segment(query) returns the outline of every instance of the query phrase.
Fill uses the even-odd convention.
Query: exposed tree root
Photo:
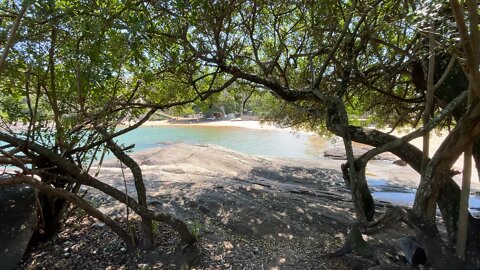
[[[361,222],[357,224],[359,229],[362,233],[371,234],[377,233],[393,224],[397,224],[400,222],[407,223],[405,224],[409,225],[407,214],[407,210],[398,206],[394,206],[386,211],[382,216],[375,220],[370,222]]]
[[[363,261],[361,262],[373,266],[377,265],[379,267],[374,269],[395,269],[399,268],[391,263],[388,258],[379,253],[378,250],[362,238],[362,233],[372,234],[377,233],[393,224],[397,224],[399,222],[403,222],[409,224],[407,214],[407,210],[400,207],[392,207],[380,217],[376,220],[369,222],[362,222],[354,224],[350,229],[347,237],[342,247],[334,252],[322,255],[322,256],[327,258],[331,257],[346,256],[346,258],[350,259],[354,258],[355,261]]]
[[[391,263],[387,260],[365,241],[362,237],[361,231],[367,233],[376,233],[386,228],[392,224],[404,223],[415,231],[415,234],[418,236],[419,244],[424,247],[427,257],[427,263],[432,263],[433,269],[469,269],[472,263],[465,262],[461,262],[452,252],[448,250],[439,237],[435,224],[431,224],[415,215],[412,211],[399,207],[393,207],[375,221],[358,223],[353,226],[343,246],[335,252],[323,255],[325,257],[343,256],[352,253],[382,265],[388,266]]]
[[[374,249],[363,239],[362,234],[358,228],[358,225],[354,224],[350,229],[346,240],[341,248],[334,252],[322,255],[322,257],[333,257],[342,256],[348,254],[353,253],[362,257],[367,258],[374,258]]]

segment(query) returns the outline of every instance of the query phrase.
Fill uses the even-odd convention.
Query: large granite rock
[[[34,189],[28,186],[22,185],[6,187],[0,188],[0,268],[5,270],[14,269],[22,258],[36,226],[37,222],[36,193]]]
[[[330,148],[327,148],[324,152],[324,157],[331,159],[338,160],[347,160],[346,154],[345,150],[343,146],[337,146],[335,145]],[[373,147],[367,146],[356,147],[354,146],[353,150],[355,159],[356,158],[358,158],[365,153],[370,150],[374,148]],[[398,159],[396,156],[388,152],[377,155],[372,159],[375,160],[386,160],[393,161]]]

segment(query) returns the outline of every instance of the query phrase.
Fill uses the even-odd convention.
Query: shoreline
[[[373,178],[384,179],[396,184],[416,188],[420,182],[420,175],[414,170],[408,166],[398,166],[389,161],[379,160],[372,160],[367,164],[366,176]],[[283,128],[272,124],[262,123],[257,120],[220,120],[204,121],[188,123],[173,123],[166,120],[160,121],[148,121],[142,125],[151,127],[172,126],[226,127],[233,127],[253,129],[274,130],[295,132],[322,137],[322,136],[315,133],[289,128]],[[334,168],[340,171],[340,165],[346,160],[336,160],[320,157],[317,159],[303,161],[310,166],[330,168]],[[448,134],[447,132],[432,132],[430,142],[430,158],[434,154]],[[462,154],[451,168],[461,173],[452,177],[460,187],[462,182],[463,158]],[[472,191],[480,191],[480,183],[478,174],[473,169],[471,180],[471,187]],[[409,142],[421,150],[422,147],[422,137],[420,137]],[[326,149],[330,147],[342,147],[343,143],[335,146],[329,140],[325,140],[326,145]],[[392,134],[399,137],[404,136],[410,132],[398,132],[396,131]],[[284,158],[274,158],[273,159],[281,160]]]
[[[298,130],[289,127],[283,128],[277,125],[269,123],[263,123],[258,120],[243,120],[239,119],[225,120],[205,120],[194,122],[194,118],[190,124],[186,119],[181,119],[177,122],[171,122],[167,120],[147,121],[141,127],[158,127],[177,126],[181,127],[185,126],[200,127],[225,127],[255,129],[260,130],[283,131],[305,134],[318,137],[324,141],[325,145],[325,149],[332,148],[343,148],[340,137],[336,140],[340,143],[335,143],[313,132]],[[373,160],[368,163],[366,172],[367,177],[384,179],[396,184],[403,185],[416,188],[420,181],[420,175],[408,166],[398,166],[389,161],[377,160]],[[340,165],[346,161],[330,159],[319,156],[317,159],[306,159],[300,162],[310,167],[329,168],[340,170]],[[430,158],[435,153],[449,132],[432,132],[430,142]],[[463,155],[461,155],[451,169],[461,172],[453,177],[459,186],[461,186],[463,165]],[[472,191],[480,191],[480,183],[478,174],[473,168],[471,180],[471,187]],[[422,138],[420,137],[409,142],[421,150],[422,145]],[[405,136],[410,131],[396,131],[391,134],[400,137]],[[132,122],[121,123],[121,126],[130,126]],[[285,158],[269,157],[273,159],[280,160]],[[18,128],[23,126],[19,124],[13,127]],[[355,145],[359,148],[363,145]],[[292,160],[297,160],[293,157]]]
[[[171,122],[167,120],[147,121],[141,127],[151,127],[174,126],[196,126],[219,127],[234,127],[254,129],[273,130],[283,130],[295,132],[300,132],[308,134],[314,134],[311,132],[296,130],[289,127],[281,127],[277,125],[272,124],[264,123],[258,120],[234,120],[236,119],[228,120],[207,120],[197,121],[193,119],[189,123],[184,120],[177,122]],[[132,123],[126,122],[121,124],[127,126]]]

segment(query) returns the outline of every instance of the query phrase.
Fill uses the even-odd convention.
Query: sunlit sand
[[[265,129],[269,130],[282,129],[291,130],[291,128],[284,128],[274,125],[253,120],[223,120],[201,121],[197,122],[196,120],[192,120],[189,122],[182,122],[180,123],[172,122],[165,120],[160,121],[146,121],[142,126],[159,126],[180,125],[191,126],[191,125],[198,126],[210,126],[233,127],[238,127],[254,129]]]

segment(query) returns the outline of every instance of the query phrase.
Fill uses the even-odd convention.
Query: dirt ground
[[[375,265],[355,255],[326,258],[321,255],[337,250],[343,243],[349,227],[354,223],[353,206],[340,174],[335,168],[339,161],[332,162],[320,167],[317,163],[298,160],[278,160],[254,157],[211,145],[172,144],[166,147],[152,149],[133,154],[133,158],[141,165],[147,187],[149,207],[154,210],[171,213],[185,221],[198,238],[195,248],[179,246],[180,239],[169,228],[161,224],[155,224],[157,246],[153,251],[127,254],[124,244],[105,225],[86,216],[81,211],[74,211],[59,234],[51,241],[38,244],[30,247],[18,269],[177,269],[187,257],[194,269],[367,269]],[[407,267],[398,247],[398,239],[411,233],[402,225],[397,224],[376,234],[363,236],[390,264]],[[127,209],[94,189],[84,189],[87,199],[106,213],[122,221],[127,228],[136,229],[135,216],[130,212],[127,220]],[[100,171],[99,179],[124,191],[126,187],[128,193],[135,197],[133,181],[125,169],[125,181],[118,161],[111,160],[104,163]],[[390,207],[387,203],[378,203],[377,209],[380,214]]]

